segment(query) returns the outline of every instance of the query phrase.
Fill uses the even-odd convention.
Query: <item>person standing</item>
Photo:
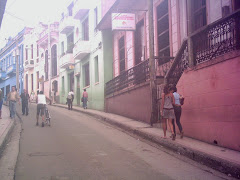
[[[164,138],[166,138],[167,122],[168,119],[168,124],[169,124],[172,135],[172,140],[175,140],[175,135],[173,129],[172,119],[175,119],[174,108],[173,109],[173,104],[175,104],[175,100],[173,94],[169,91],[171,90],[167,84],[166,86],[165,84],[164,91],[161,96],[162,99],[160,112],[163,119],[162,125],[164,133]]]
[[[183,129],[181,124],[180,121],[181,114],[182,110],[181,105],[182,105],[181,103],[181,99],[183,99],[183,96],[178,93],[177,94],[177,89],[175,85],[173,88],[173,94],[175,101],[174,107],[174,111],[176,119],[176,123],[179,129],[180,133],[180,138],[183,138]],[[176,136],[175,124],[173,119],[173,127],[174,133]]]
[[[67,98],[68,110],[72,110],[72,105],[74,97],[74,92],[73,94],[72,89],[68,94]]]
[[[26,117],[28,114],[29,110],[28,106],[28,102],[30,102],[30,98],[29,95],[25,89],[24,88],[24,92],[21,94],[20,98],[21,96],[22,104],[22,115],[25,115],[25,111],[26,113]]]
[[[88,93],[87,94],[86,89],[84,89],[84,91],[82,95],[83,108],[86,109],[87,109]]]
[[[37,106],[37,111],[36,120],[37,118],[36,126],[38,126],[39,115],[41,115],[42,119],[42,127],[44,127],[44,117],[45,111],[44,113],[46,104],[46,100],[47,98],[50,102],[50,99],[46,97],[43,93],[43,91],[40,91],[38,95],[37,96],[36,100]]]
[[[12,86],[11,92],[8,93],[7,99],[9,102],[10,117],[13,118],[15,118],[16,110],[16,104],[18,100],[19,104],[20,106],[20,98],[18,92],[16,90],[15,86]]]
[[[31,102],[33,102],[35,97],[35,94],[32,90],[31,95]]]
[[[2,119],[2,115],[1,117],[2,114],[2,110],[3,100],[3,93],[1,89],[0,90],[0,119]]]

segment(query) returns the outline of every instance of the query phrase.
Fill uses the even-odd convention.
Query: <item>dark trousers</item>
[[[22,114],[24,115],[26,111],[26,115],[28,115],[28,102],[23,102],[22,105]]]
[[[67,99],[68,109],[69,111],[71,109],[72,111],[72,100],[71,99]]]
[[[181,106],[174,106],[175,118],[176,116],[176,122],[180,132],[182,132],[182,126],[180,122],[180,119],[182,110]],[[174,134],[176,134],[175,126],[174,119],[172,121],[173,126]]]

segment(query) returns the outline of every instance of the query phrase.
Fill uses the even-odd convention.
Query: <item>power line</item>
[[[26,21],[21,18],[11,13],[12,12],[5,11],[5,13],[19,20],[24,21]]]

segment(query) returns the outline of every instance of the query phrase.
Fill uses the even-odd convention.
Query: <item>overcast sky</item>
[[[9,36],[13,37],[19,32],[26,26],[33,26],[40,21],[45,22],[56,20],[60,21],[60,16],[63,11],[64,11],[71,0],[7,0],[7,3],[0,31],[0,48],[1,48],[5,45],[6,41],[5,39],[9,37]],[[85,0],[80,0],[83,1]]]

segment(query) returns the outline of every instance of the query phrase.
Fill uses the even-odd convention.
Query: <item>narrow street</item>
[[[30,112],[29,116],[22,116],[22,132],[20,142],[20,148],[15,175],[15,180],[66,179],[76,180],[81,179],[136,179],[162,179],[160,180],[177,179],[187,180],[194,179],[222,179],[218,173],[213,173],[199,166],[183,161],[144,142],[109,125],[104,124],[99,120],[81,113],[55,107],[49,106],[52,117],[52,123],[51,127],[46,126],[42,128],[41,126],[36,126],[35,113],[36,115],[36,104],[30,104]]]

